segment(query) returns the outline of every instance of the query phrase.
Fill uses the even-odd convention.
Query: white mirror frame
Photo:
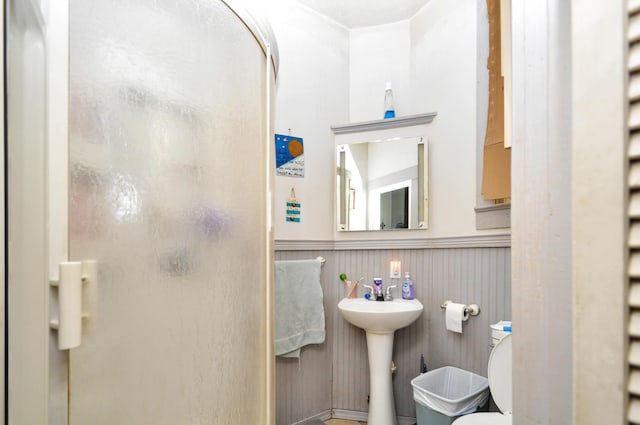
[[[426,135],[427,131],[425,125],[430,123],[437,113],[427,113],[410,116],[350,124],[332,126],[331,128],[335,135],[336,161],[335,165],[336,173],[336,219],[338,231],[355,231],[349,228],[347,206],[359,202],[369,203],[365,200],[348,197],[346,182],[350,176],[346,166],[346,158],[344,145],[351,145],[368,142],[376,142],[395,141],[403,139],[416,139],[416,145],[420,145],[417,152],[417,161],[418,175],[424,177],[417,180],[418,193],[411,196],[411,215],[410,222],[414,225],[399,230],[416,230],[428,228],[428,148]],[[381,230],[368,224],[366,228],[355,229],[359,231],[379,231]],[[390,228],[385,230],[397,230]]]

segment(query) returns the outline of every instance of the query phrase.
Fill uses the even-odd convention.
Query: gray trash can
[[[483,405],[487,402],[489,395],[489,388],[487,378],[459,368],[447,366],[420,375],[411,381],[416,407],[417,425],[450,425],[459,416],[474,412],[478,407]]]

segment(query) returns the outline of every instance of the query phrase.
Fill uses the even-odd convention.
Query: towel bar
[[[320,256],[319,256],[315,258],[317,259],[316,260],[320,261],[322,264],[323,266],[325,262],[326,261],[324,257]]]

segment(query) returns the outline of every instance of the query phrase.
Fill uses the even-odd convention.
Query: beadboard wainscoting
[[[278,425],[290,425],[312,417],[327,418],[333,411],[335,417],[340,412],[364,412],[368,410],[369,365],[364,331],[349,324],[340,315],[336,305],[344,295],[344,288],[338,277],[340,273],[346,273],[352,281],[364,276],[364,282],[370,284],[374,277],[383,277],[385,287],[391,283],[389,277],[389,261],[400,259],[403,273],[409,271],[414,281],[416,298],[423,303],[425,311],[413,325],[396,331],[393,358],[397,368],[393,378],[397,413],[400,417],[415,418],[415,408],[410,381],[419,374],[420,355],[423,355],[429,369],[452,365],[486,376],[490,345],[490,323],[511,319],[511,271],[510,248],[505,246],[456,248],[371,249],[340,249],[276,250],[276,259],[307,259],[321,256],[326,259],[322,272],[322,282],[326,320],[326,339],[324,343],[303,348],[300,360],[276,358],[276,421]],[[445,330],[445,311],[439,306],[448,299],[462,303],[477,303],[481,313],[465,322],[462,336]],[[394,294],[401,295],[400,280]],[[363,288],[359,288],[359,296],[363,296]]]

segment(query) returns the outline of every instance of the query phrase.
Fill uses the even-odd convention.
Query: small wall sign
[[[289,135],[275,134],[275,151],[276,175],[280,176],[297,177],[304,177],[304,151],[303,138]]]
[[[292,187],[290,198],[287,198],[286,203],[286,222],[300,223],[300,218],[301,209],[300,200],[295,196],[295,191]]]

